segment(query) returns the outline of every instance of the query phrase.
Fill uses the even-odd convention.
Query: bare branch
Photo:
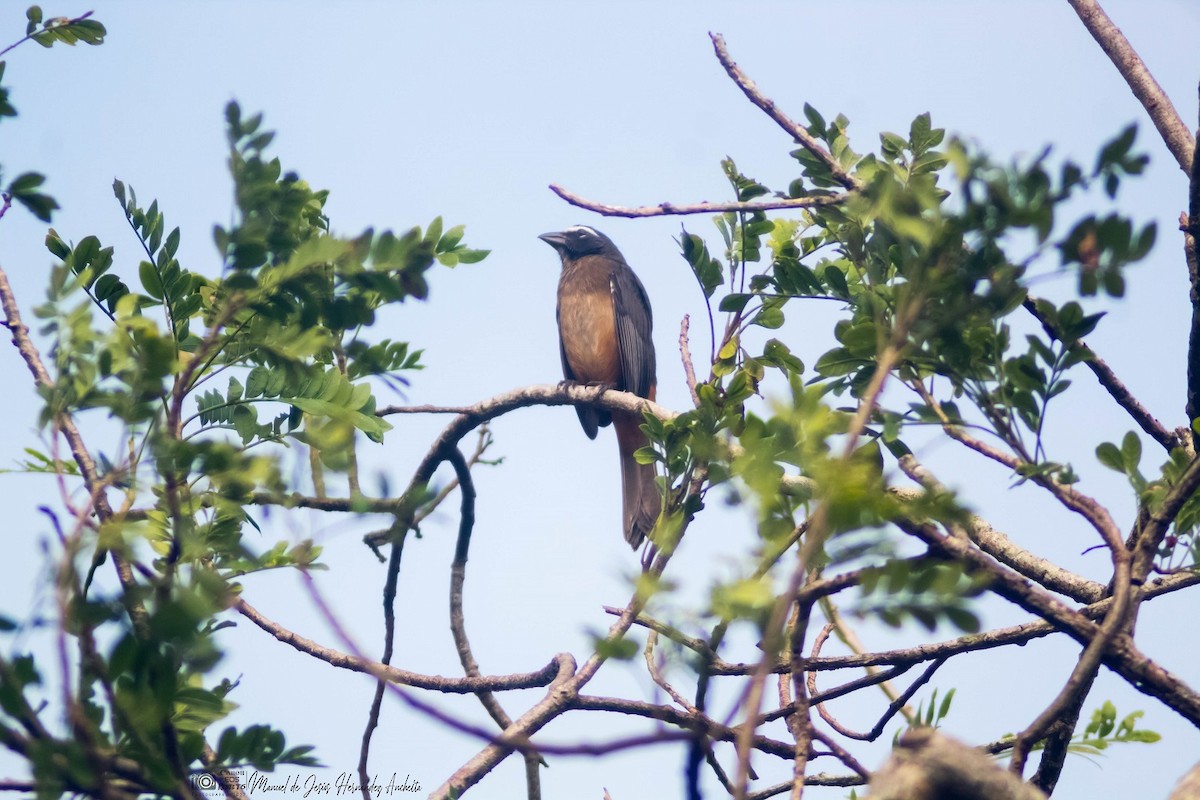
[[[737,740],[738,729],[723,725],[700,713],[684,711],[671,706],[617,698],[580,695],[570,703],[570,709],[614,712],[653,719],[673,725],[682,729],[701,732],[719,741],[733,742]],[[794,756],[793,745],[759,735],[752,735],[751,748],[787,760]]]
[[[469,406],[450,407],[430,406],[388,406],[378,410],[377,415],[382,417],[402,413],[451,413],[466,418],[452,422],[452,429],[443,432],[443,438],[461,437],[460,429],[468,430],[481,423],[519,408],[534,406],[556,406],[586,404],[638,414],[645,410],[666,421],[678,415],[675,412],[631,393],[617,391],[598,386],[585,386],[580,384],[565,383],[528,386],[508,391]]]
[[[470,542],[475,520],[475,504],[476,494],[469,463],[458,449],[450,450],[449,460],[454,469],[460,490],[460,523],[454,559],[452,563],[449,601],[451,631],[464,672],[469,677],[479,677],[481,673],[467,636],[463,611],[463,592]],[[535,751],[528,750],[523,753],[526,762],[527,794],[529,800],[538,800],[541,796],[539,769],[542,760]],[[491,691],[481,691],[476,694],[484,708],[502,731],[512,726],[512,720]]]
[[[785,720],[795,742],[793,750],[793,789],[791,795],[792,800],[801,800],[804,787],[804,777],[807,771],[813,741],[810,699],[805,678],[806,660],[803,649],[808,626],[811,618],[814,601],[795,603],[789,640],[790,660],[790,678],[795,696],[793,703],[794,711]],[[787,682],[781,679],[781,693],[785,692]]]
[[[848,190],[856,190],[863,187],[860,180],[846,172],[828,150],[823,147],[804,127],[797,124],[779,109],[771,99],[762,94],[756,85],[733,60],[728,52],[723,36],[710,33],[716,56],[726,71],[751,102],[762,110],[798,143],[823,162],[837,181]]]
[[[863,785],[865,782],[864,778],[858,775],[834,775],[827,773],[819,773],[805,776],[804,785],[809,786],[850,787]],[[793,781],[787,781],[747,795],[745,800],[764,800],[789,791],[793,788]]]
[[[393,654],[395,627],[395,615],[394,608],[400,563],[404,544],[409,528],[397,519],[389,532],[391,548],[388,563],[382,602],[385,623],[384,648],[381,659],[381,665],[388,665]],[[379,724],[383,697],[386,685],[384,678],[380,677],[377,683],[361,740],[358,768],[359,786],[365,800],[370,800],[368,764],[372,737]]]
[[[556,655],[546,666],[536,672],[499,676],[486,676],[459,678],[427,675],[404,670],[320,645],[287,629],[266,617],[244,599],[239,599],[234,606],[237,611],[279,641],[335,667],[371,675],[394,684],[454,694],[468,694],[483,691],[502,691],[543,687],[549,685],[557,673],[563,660],[570,659],[569,653]]]
[[[807,676],[807,686],[811,701],[816,707],[821,717],[840,734],[849,738],[865,741],[873,741],[879,737],[890,720],[903,709],[915,693],[932,678],[933,674],[948,660],[949,655],[934,661],[905,691],[894,698],[884,713],[871,730],[865,733],[856,732],[841,725],[825,707],[824,701],[817,689],[817,673],[811,670]],[[814,641],[810,661],[819,657],[822,645],[836,626],[831,621]],[[881,677],[878,672],[871,672],[866,677],[870,679],[876,679]],[[890,678],[895,671],[884,677]],[[905,667],[896,669],[909,669]]]
[[[679,204],[667,202],[652,206],[630,207],[605,204],[585,198],[555,184],[550,184],[549,189],[571,205],[603,215],[631,218],[662,216],[678,216],[727,212],[747,212],[822,207],[840,204],[845,201],[845,195],[812,195],[795,198],[780,197],[772,200],[757,201],[703,202],[691,204]]]
[[[869,771],[834,739],[814,726],[812,733],[813,738],[829,747],[833,755],[841,761],[848,767],[864,779],[869,779]]]
[[[1197,244],[1200,240],[1200,132],[1194,142],[1192,163],[1189,178],[1189,203],[1187,216],[1180,219],[1184,236],[1185,261],[1188,268],[1190,291],[1189,297],[1192,308],[1187,367],[1187,400],[1185,409],[1189,421],[1200,417],[1200,248]]]
[[[1045,731],[1045,736],[1038,767],[1030,782],[1048,795],[1052,794],[1060,778],[1083,707],[1093,685],[1096,675],[1093,671],[1091,678],[1075,692],[1071,702],[1063,706],[1060,716],[1051,722]]]
[[[1096,0],[1068,0],[1084,25],[1113,63],[1149,116],[1169,150],[1185,173],[1191,175],[1194,142],[1191,133],[1168,97],[1122,32],[1112,21]]]
[[[690,317],[685,314],[682,320],[679,340],[680,352],[687,385],[694,405],[699,407],[700,401],[697,391],[697,380],[692,359],[689,348],[689,329]]]

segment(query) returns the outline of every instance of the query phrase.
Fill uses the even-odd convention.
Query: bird
[[[656,390],[656,364],[652,333],[652,312],[646,290],[615,244],[604,234],[589,226],[577,225],[558,232],[545,233],[538,237],[556,250],[563,265],[557,291],[557,319],[564,376],[567,382],[606,386],[654,401]],[[625,539],[636,552],[657,522],[661,505],[653,464],[638,464],[633,454],[649,442],[640,428],[643,419],[638,414],[577,404],[576,411],[586,436],[594,440],[599,428],[613,424],[618,443],[623,487],[623,522]]]

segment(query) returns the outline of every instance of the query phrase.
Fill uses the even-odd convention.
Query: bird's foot
[[[643,572],[649,572],[653,565],[655,559],[659,552],[658,548],[647,538],[640,556],[640,562]]]
[[[581,387],[582,388],[598,388],[606,390],[617,390],[617,384],[601,381],[596,381],[582,382],[568,379],[564,379],[557,384],[559,388]]]

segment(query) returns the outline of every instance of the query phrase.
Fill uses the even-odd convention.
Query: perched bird
[[[557,296],[557,315],[560,337],[560,349],[565,379],[583,384],[603,385],[654,400],[656,385],[655,352],[651,336],[653,316],[645,289],[612,240],[593,228],[580,225],[538,237],[552,246],[561,257],[562,267]],[[618,440],[623,488],[623,521],[626,540],[636,550],[654,526],[661,504],[653,465],[637,464],[633,452],[649,443],[641,429],[641,415],[577,405],[576,410],[585,433],[594,440],[599,427],[613,424]]]

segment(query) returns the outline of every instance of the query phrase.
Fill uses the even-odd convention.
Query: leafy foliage
[[[1144,716],[1144,712],[1135,711],[1117,720],[1118,711],[1111,701],[1106,701],[1095,710],[1082,735],[1072,744],[1077,752],[1085,753],[1090,752],[1098,754],[1113,744],[1124,743],[1153,743],[1161,740],[1161,735],[1152,731],[1135,727],[1138,721]]]
[[[895,557],[895,537],[882,532],[896,515],[915,513],[886,493],[884,451],[897,459],[911,453],[904,434],[921,426],[975,425],[1010,446],[1022,462],[1014,477],[1065,486],[1079,480],[1073,467],[1050,458],[1043,435],[1053,402],[1071,388],[1070,372],[1092,357],[1083,340],[1103,318],[1073,300],[1058,304],[1029,296],[1030,280],[1064,270],[1075,271],[1079,295],[1123,295],[1125,269],[1149,253],[1156,230],[1115,214],[1062,225],[1059,207],[1099,183],[1113,197],[1124,177],[1140,173],[1146,157],[1132,153],[1135,130],[1129,127],[1104,148],[1090,173],[1067,160],[1052,170],[1048,150],[1028,162],[1001,166],[933,125],[929,113],[914,118],[906,134],[882,133],[877,152],[861,154],[850,146],[849,121],[840,115],[831,121],[806,105],[807,128],[856,184],[844,203],[812,207],[796,220],[768,219],[763,212],[727,212],[713,217],[723,249],[719,258],[700,235],[684,229],[679,245],[708,302],[716,344],[711,374],[697,388],[699,406],[668,423],[647,420],[646,430],[657,446],[640,457],[665,465],[669,496],[682,496],[684,481],[702,464],[714,486],[736,475],[758,506],[762,561],[754,574],[760,577],[802,533],[801,523],[816,506],[822,510],[819,554],[828,544],[836,559],[865,559],[864,599],[856,611],[898,626],[912,619],[931,630],[940,618],[967,632],[980,628],[968,603],[983,587],[952,566]],[[817,358],[810,372],[775,332],[786,328],[792,303],[834,300],[846,311],[833,330],[838,344]],[[731,158],[721,163],[735,198],[829,196],[843,181],[806,147],[793,152],[801,173],[782,193],[740,173]],[[883,369],[918,396],[898,408],[874,396],[864,433],[869,441],[847,453],[831,447],[831,440],[849,431],[856,406],[832,408],[827,398],[847,395],[857,403],[878,390]],[[754,576],[714,588],[712,612],[720,618],[763,620],[774,599],[769,584]],[[953,523],[964,511],[948,496],[916,516]],[[1010,317],[1026,305],[1044,325],[1022,335]],[[767,420],[755,415],[756,396],[791,395],[791,404],[774,402]],[[788,475],[812,480],[804,497],[778,489]],[[835,537],[874,528],[882,531],[854,544],[838,545]],[[723,436],[734,440],[736,456],[725,462]],[[1042,265],[1050,249],[1059,250],[1061,266]]]
[[[90,409],[104,409],[123,429],[122,446],[113,452],[95,451],[95,479],[151,507],[135,516],[102,508],[95,526],[78,521],[76,534],[60,538],[63,553],[56,584],[63,605],[71,608],[82,655],[81,716],[67,739],[38,732],[28,754],[42,797],[99,792],[111,759],[130,765],[121,776],[140,794],[183,795],[183,776],[199,766],[207,734],[235,708],[236,684],[220,677],[222,614],[237,601],[240,578],[259,570],[284,568],[317,569],[320,550],[307,540],[257,548],[246,537],[259,527],[248,510],[258,496],[283,497],[280,455],[290,442],[304,443],[335,469],[352,465],[357,432],[378,443],[392,426],[376,415],[373,377],[403,383],[400,374],[419,368],[420,350],[404,342],[365,343],[356,337],[383,306],[427,297],[429,268],[479,262],[487,252],[466,247],[461,226],[444,230],[441,218],[399,234],[369,230],[349,239],[332,235],[323,208],[329,193],[312,188],[267,152],[273,135],[231,102],[225,112],[236,210],[233,225],[215,230],[220,269],[209,273],[184,267],[179,258],[183,231],[169,225],[156,199],[144,206],[134,189],[118,179],[112,189],[143,257],[131,263],[92,234],[72,239],[50,228],[44,244],[56,260],[46,302],[34,310],[49,347],[50,384],[41,388],[43,426]],[[220,734],[214,765],[272,770],[281,764],[314,765],[308,746],[288,747],[283,734],[262,724]],[[32,697],[41,680],[33,657],[17,653],[0,657],[0,732],[11,742],[19,729],[42,731]],[[103,42],[104,27],[89,18],[44,20],[36,5],[28,11],[27,38],[44,45]],[[91,589],[93,572],[110,554],[145,570],[122,588],[127,605]],[[55,202],[40,192],[43,176],[26,172],[9,183],[4,193],[47,222]],[[28,449],[24,470],[81,476],[78,465]],[[72,565],[84,553],[92,554],[93,568],[84,577]],[[16,113],[0,95],[0,117]],[[273,414],[260,424],[257,410],[265,405]]]

